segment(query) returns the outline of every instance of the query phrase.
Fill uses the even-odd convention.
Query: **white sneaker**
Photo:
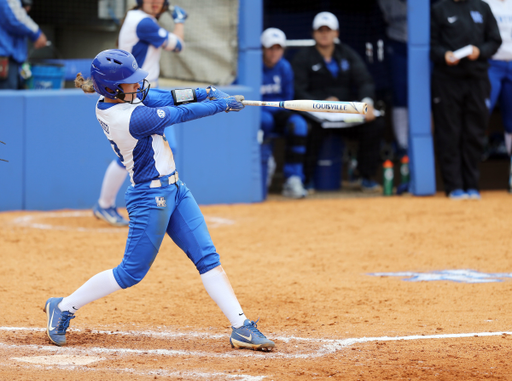
[[[295,198],[303,198],[307,196],[308,192],[303,186],[301,178],[298,176],[290,176],[286,181],[283,187],[282,195],[286,197]]]

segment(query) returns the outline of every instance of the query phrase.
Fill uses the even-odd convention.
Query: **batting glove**
[[[184,23],[188,16],[188,15],[184,9],[178,6],[173,6],[172,13],[172,18],[173,16],[174,23]]]
[[[209,89],[208,99],[211,100],[217,99],[226,98],[230,97],[230,95],[212,86],[208,86],[207,89]]]
[[[243,109],[246,106],[241,102],[244,100],[244,96],[240,95],[235,95],[237,96],[230,96],[227,98],[225,98],[227,105],[226,112],[233,111],[237,112]]]

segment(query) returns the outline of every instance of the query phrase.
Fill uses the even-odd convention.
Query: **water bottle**
[[[29,79],[32,75],[30,64],[28,62],[24,62],[21,67],[20,74],[23,79]]]
[[[404,155],[401,159],[400,171],[401,177],[401,184],[403,184],[408,183],[410,179],[409,172],[409,159],[407,155]]]
[[[385,196],[389,196],[393,194],[393,183],[394,177],[393,164],[390,160],[386,160],[383,165],[383,193]]]
[[[377,47],[378,47],[377,51],[378,61],[381,62],[384,60],[384,44],[383,40],[379,39],[377,42]]]
[[[366,45],[366,54],[368,62],[372,64],[373,62],[373,55],[374,57],[373,48],[373,44],[369,42],[366,42],[365,47]]]

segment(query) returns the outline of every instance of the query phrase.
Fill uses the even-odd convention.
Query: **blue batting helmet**
[[[143,81],[149,73],[140,69],[133,55],[123,50],[116,49],[104,50],[96,56],[91,65],[91,78],[96,92],[110,99],[119,99],[124,100],[125,93],[119,84],[128,83],[137,83]],[[150,90],[143,88],[138,91],[144,96],[144,91]]]
[[[137,6],[140,7],[142,6],[143,2],[143,0],[137,0]],[[163,5],[164,7],[169,5],[169,1],[167,0],[165,0]]]

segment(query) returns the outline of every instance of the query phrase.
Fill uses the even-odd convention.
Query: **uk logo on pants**
[[[155,197],[156,203],[158,208],[159,207],[166,207],[166,201],[164,197]]]

